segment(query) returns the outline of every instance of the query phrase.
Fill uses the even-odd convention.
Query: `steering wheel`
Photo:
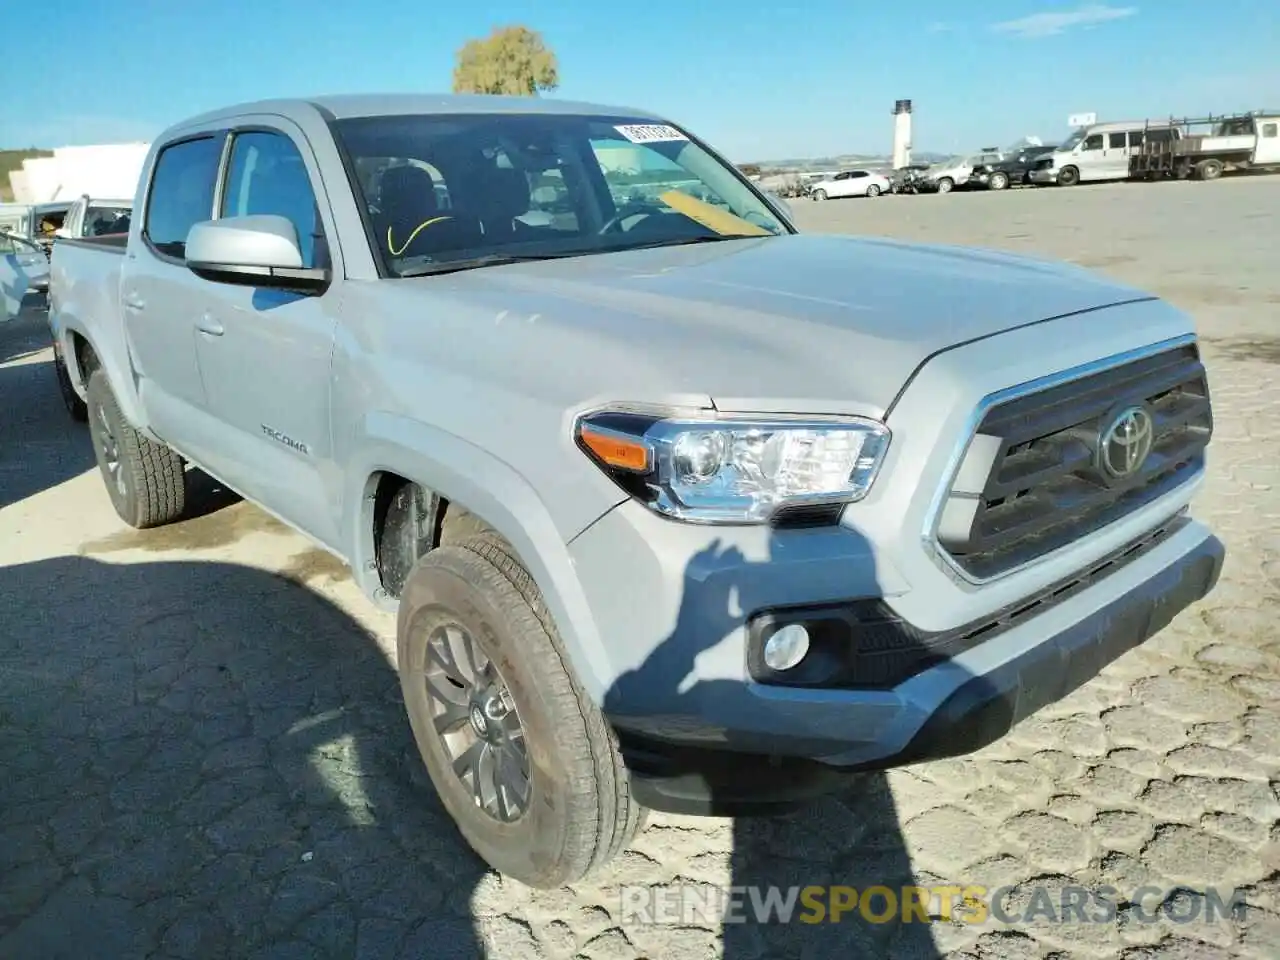
[[[635,216],[647,216],[654,215],[659,209],[652,204],[633,201],[624,203],[616,209],[615,215],[606,222],[598,231],[601,236],[621,229],[622,222]]]

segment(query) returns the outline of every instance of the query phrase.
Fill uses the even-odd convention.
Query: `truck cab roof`
[[[252,101],[231,105],[188,118],[165,131],[159,139],[167,139],[179,130],[221,119],[257,113],[296,117],[311,113],[335,119],[362,117],[433,114],[578,114],[621,115],[662,119],[650,111],[615,105],[535,97],[459,94],[404,93],[348,94]]]

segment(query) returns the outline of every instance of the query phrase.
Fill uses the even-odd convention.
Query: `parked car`
[[[12,320],[19,315],[25,298],[33,292],[41,296],[48,291],[50,263],[44,252],[36,243],[15,234],[0,232],[0,295],[3,299],[1,321]]]
[[[890,180],[885,176],[865,170],[851,170],[837,173],[833,176],[813,184],[809,194],[811,199],[817,201],[853,197],[876,197],[891,190]]]
[[[1170,124],[1149,124],[1145,120],[1094,124],[1079,128],[1052,153],[1037,160],[1029,174],[1033,183],[1071,186],[1079,183],[1128,179],[1130,170],[1130,159],[1141,152],[1143,143],[1167,143],[1178,138],[1181,132]]]
[[[968,155],[956,155],[932,165],[921,174],[916,183],[918,192],[948,193],[957,188],[967,187],[974,168],[979,165],[995,163],[1004,159],[1004,154],[997,150],[988,150]]]
[[[54,232],[57,238],[77,238],[99,236],[110,234],[127,234],[132,214],[132,199],[107,199],[91,198],[87,193],[72,203],[61,226]]]
[[[592,873],[629,845],[649,808],[698,814],[781,811],[846,784],[857,772],[972,752],[1079,685],[1215,586],[1224,547],[1187,509],[1202,484],[1214,418],[1193,321],[1173,305],[1085,270],[1005,253],[797,232],[783,201],[768,199],[731,164],[667,119],[617,108],[538,98],[395,95],[244,104],[204,114],[162,132],[150,147],[128,236],[58,241],[53,250],[51,325],[76,395],[87,402],[92,441],[109,502],[126,524],[145,529],[183,517],[188,464],[201,468],[341,558],[372,603],[397,614],[398,669],[411,732],[441,800],[473,848],[498,871],[534,887],[560,886]],[[719,206],[676,190],[615,206],[600,161],[622,147],[645,168],[681,167]],[[577,218],[557,228],[519,223],[530,206],[529,174],[558,160],[581,174],[565,180]],[[376,206],[354,165],[387,156],[419,161],[382,169]],[[440,213],[429,165],[449,187],[450,212]]]
[[[61,227],[67,212],[72,205],[70,201],[57,201],[35,204],[0,204],[0,232],[5,232],[34,242],[47,254],[52,245],[57,229]]]
[[[993,190],[1002,190],[1014,185],[1030,184],[1030,172],[1040,158],[1050,154],[1056,149],[1054,145],[1025,147],[1001,160],[976,165],[968,181],[971,187],[985,188]]]

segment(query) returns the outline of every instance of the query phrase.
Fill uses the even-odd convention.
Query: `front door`
[[[197,333],[196,353],[209,413],[222,432],[215,461],[209,465],[224,481],[246,495],[267,505],[323,543],[337,547],[340,533],[326,495],[326,481],[333,484],[329,412],[331,356],[336,325],[333,303],[337,293],[313,296],[268,289],[201,281],[213,292],[213,307]],[[328,201],[317,203],[315,164],[299,130],[283,128],[280,118],[263,118],[263,125],[233,133],[219,217],[277,214],[294,223],[305,267],[331,266],[326,236],[334,235],[318,214]]]
[[[1269,117],[1256,120],[1257,138],[1254,156],[1252,163],[1260,165],[1280,164],[1280,117]]]
[[[48,260],[38,246],[20,237],[6,233],[0,233],[0,296],[4,304],[0,307],[0,323],[16,318],[20,312],[25,298],[38,284],[47,284],[49,271]]]
[[[1105,165],[1104,148],[1107,135],[1102,133],[1092,133],[1086,137],[1079,149],[1079,153],[1073,159],[1080,173],[1080,179],[1084,181],[1105,179]]]

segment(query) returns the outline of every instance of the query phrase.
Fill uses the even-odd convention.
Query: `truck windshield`
[[[555,258],[657,246],[778,235],[791,231],[739,173],[674,127],[644,118],[576,115],[480,114],[476,115],[404,115],[337,120],[332,124],[369,217],[373,244],[392,275],[414,275],[471,262],[478,266],[515,260]]]
[[[1072,150],[1085,139],[1087,132],[1086,128],[1080,128],[1071,134],[1057,149],[1058,152],[1068,152]]]

